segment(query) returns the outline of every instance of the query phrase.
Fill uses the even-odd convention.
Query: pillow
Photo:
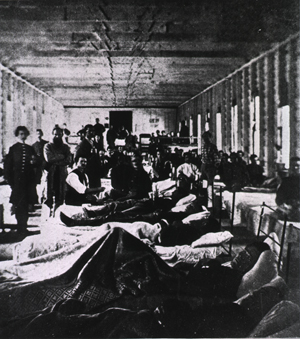
[[[178,206],[173,207],[170,211],[173,212],[177,213],[184,212],[188,212],[189,209],[190,211],[190,207],[192,203],[187,203],[189,204],[186,204]]]
[[[179,206],[188,204],[192,202],[197,199],[196,195],[192,194],[190,194],[186,196],[178,201],[175,206]]]
[[[201,212],[192,214],[182,220],[182,223],[185,224],[189,224],[193,221],[197,221],[201,220],[206,219],[210,216],[210,212],[206,210]]]
[[[276,255],[270,250],[262,252],[253,268],[244,275],[242,279],[237,293],[237,297],[239,298],[246,294],[259,288],[268,283],[276,277],[278,276],[278,272],[276,262]]]
[[[192,243],[191,245],[193,248],[197,247],[213,245],[219,245],[227,242],[234,236],[228,231],[223,231],[225,232],[209,233],[208,233],[204,235],[197,240]]]

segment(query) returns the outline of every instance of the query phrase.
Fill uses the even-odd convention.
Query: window
[[[238,117],[237,110],[237,106],[235,103],[235,105],[231,107],[231,148],[232,152],[237,152],[238,148]]]
[[[285,168],[288,169],[289,168],[290,150],[290,109],[288,105],[278,108],[277,121],[277,138],[276,142],[277,154],[277,162],[279,163],[283,163],[285,164]]]
[[[205,131],[209,131],[209,127],[211,126],[209,126],[210,120],[210,114],[209,109],[206,114],[206,120],[205,127]]]
[[[250,144],[250,151],[252,154],[256,154],[259,158],[260,154],[260,100],[259,96],[255,96],[252,100],[250,104],[250,125],[251,129]]]
[[[218,149],[218,150],[222,150],[222,118],[221,113],[217,113],[216,116],[216,145]]]
[[[201,114],[198,114],[197,117],[197,130],[198,146],[198,154],[201,154],[201,140],[202,142],[201,136],[202,132],[201,125]]]
[[[194,117],[190,116],[189,125],[189,132],[190,138],[191,144],[193,140],[192,136],[193,138],[193,118]]]
[[[15,124],[13,113],[13,102],[7,100],[6,103],[6,111],[5,120],[6,126],[6,134],[4,140],[4,145],[5,153],[7,154],[9,150],[9,148],[15,141],[14,135],[14,131],[17,126]]]

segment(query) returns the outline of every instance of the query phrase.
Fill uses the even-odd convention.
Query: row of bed
[[[102,218],[97,226],[85,225],[80,227],[80,217],[105,207],[82,206],[61,206],[51,218],[45,206],[39,235],[30,236],[6,249],[6,255],[0,263],[0,336],[6,338],[46,338],[187,337],[297,337],[300,329],[300,307],[287,299],[288,288],[278,269],[276,258],[277,248],[270,239],[247,245],[235,258],[228,257],[227,247],[233,236],[229,231],[222,231],[205,208],[197,205],[197,197],[192,194],[178,201],[165,215],[171,215],[176,222],[168,224],[167,220],[151,223],[144,220],[121,221],[110,212],[108,218]],[[168,181],[153,184],[153,197],[169,200],[176,187],[176,182]],[[175,243],[165,243],[160,238],[167,223],[169,233],[179,221],[181,232]],[[61,214],[76,222],[71,227],[62,222]],[[195,229],[193,239],[185,235]],[[184,243],[183,238],[190,239]]]

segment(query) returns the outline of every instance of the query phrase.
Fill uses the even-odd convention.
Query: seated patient
[[[79,157],[76,164],[76,168],[68,174],[67,179],[66,177],[67,189],[65,199],[65,203],[68,205],[74,205],[79,206],[85,203],[97,203],[97,198],[92,194],[104,191],[104,188],[100,187],[93,188],[89,188],[89,180],[85,170],[87,166],[87,158]]]
[[[132,165],[131,170],[127,178],[128,194],[120,200],[133,199],[138,199],[147,198],[149,193],[152,189],[152,184],[149,176],[147,172],[143,169],[142,159],[140,154],[136,153],[131,157],[131,161]]]
[[[179,166],[178,167],[176,171],[177,181],[178,179],[177,185],[177,189],[174,193],[171,199],[178,200],[185,196],[189,194],[198,183],[201,175],[201,173],[196,165],[192,163],[192,158],[190,153],[185,153],[184,156],[184,163]]]
[[[282,182],[277,190],[276,197],[275,201],[279,208],[279,210],[286,214],[287,214],[289,220],[300,221],[300,158],[296,157],[290,158],[290,163],[289,176],[282,179]]]
[[[252,162],[248,165],[247,166],[247,170],[249,175],[250,183],[252,186],[257,187],[261,186],[264,180],[263,171],[264,173],[263,167],[258,164],[256,159],[257,157],[257,155],[253,154],[250,157],[250,162]]]
[[[184,180],[184,179],[190,183],[192,183],[198,180],[199,179],[201,174],[197,166],[192,163],[192,157],[190,153],[185,153],[184,158],[184,163],[177,168],[177,178],[180,180]]]

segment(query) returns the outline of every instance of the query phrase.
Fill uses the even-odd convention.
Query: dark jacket
[[[33,204],[37,203],[36,185],[35,170],[35,166],[30,163],[33,158],[37,156],[32,146],[25,144],[17,143],[10,147],[9,152],[5,159],[4,174],[5,177],[12,189],[10,200],[11,204],[17,205],[21,200],[25,200],[29,204]]]
[[[65,200],[66,205],[71,205],[80,206],[84,203],[86,202],[86,194],[81,194],[79,193],[72,187],[67,183],[66,187],[67,187],[66,193]],[[78,177],[80,182],[85,185],[87,186],[88,184],[85,173],[83,173],[77,169],[75,169],[70,173],[75,173]]]

